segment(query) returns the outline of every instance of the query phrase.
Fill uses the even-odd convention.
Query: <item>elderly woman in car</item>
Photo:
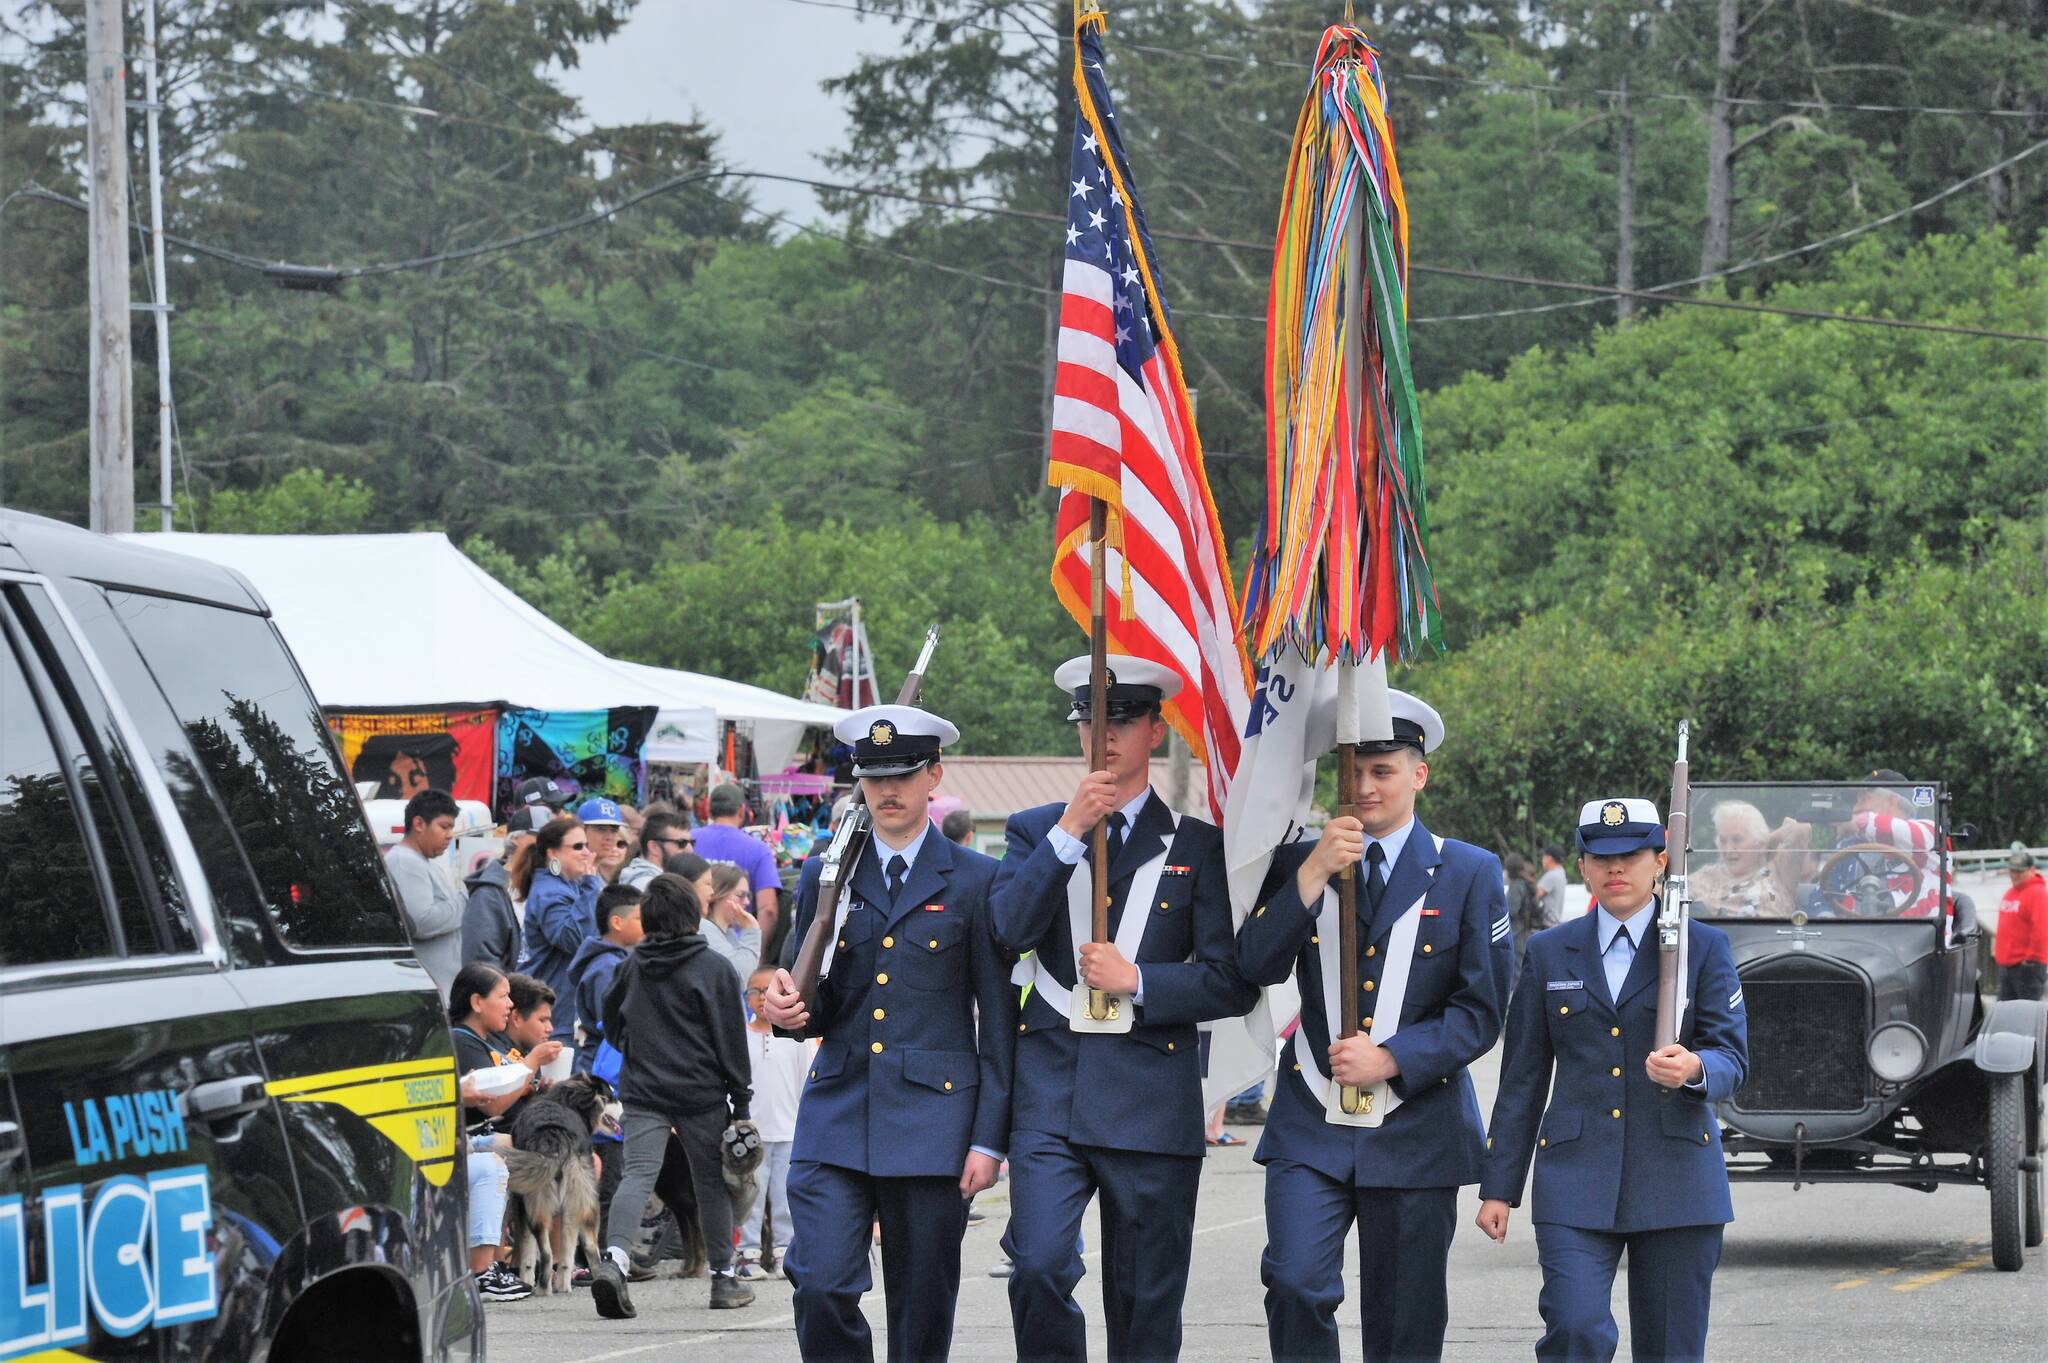
[[[1719,860],[1699,869],[1690,876],[1690,890],[1695,904],[1708,914],[1741,917],[1789,917],[1797,905],[1797,883],[1805,840],[1810,836],[1810,826],[1787,819],[1773,833],[1758,807],[1740,800],[1726,800],[1713,807],[1711,817]]]

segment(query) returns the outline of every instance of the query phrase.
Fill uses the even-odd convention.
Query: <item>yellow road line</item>
[[[1891,1290],[1898,1292],[1912,1291],[1987,1265],[1992,1261],[1989,1254],[1975,1256],[1952,1265],[1913,1277],[1892,1285]]]
[[[1867,1285],[1870,1279],[1866,1277],[1860,1277],[1841,1281],[1834,1284],[1832,1290],[1838,1291],[1856,1288]]]

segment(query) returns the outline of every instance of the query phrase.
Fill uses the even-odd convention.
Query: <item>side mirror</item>
[[[1973,899],[1968,894],[1957,893],[1952,896],[1951,903],[1954,912],[1955,934],[1958,939],[1976,936],[1979,930]]]
[[[1970,822],[1966,821],[1951,828],[1951,839],[1955,841],[1973,841],[1978,837],[1979,833],[1977,826]]]

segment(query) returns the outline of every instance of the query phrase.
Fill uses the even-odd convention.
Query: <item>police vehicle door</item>
[[[0,1067],[11,1088],[23,1149],[0,1169],[0,1361],[49,1350],[92,1359],[237,1357],[260,1332],[265,1283],[280,1242],[302,1219],[281,1126],[242,1003],[223,973],[224,958],[206,906],[192,901],[167,842],[161,795],[151,796],[88,664],[36,585],[11,581],[0,596],[0,907]]]

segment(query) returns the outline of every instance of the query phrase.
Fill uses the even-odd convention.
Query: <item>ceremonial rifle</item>
[[[1668,862],[1665,889],[1657,920],[1659,944],[1657,1007],[1653,1040],[1655,1050],[1676,1043],[1684,1007],[1683,986],[1685,924],[1691,908],[1687,886],[1687,843],[1689,836],[1689,721],[1681,720],[1678,726],[1677,755],[1673,768],[1667,835]]]
[[[837,927],[838,906],[871,837],[872,821],[859,780],[822,857],[815,911],[790,973],[806,1010],[813,1009],[825,951]],[[940,634],[938,624],[931,625],[921,650],[896,699],[896,705],[914,705]]]

